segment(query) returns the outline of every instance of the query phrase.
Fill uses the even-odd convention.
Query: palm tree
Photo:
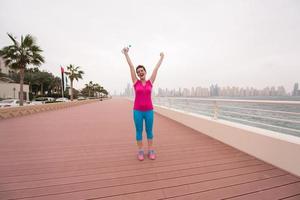
[[[91,97],[91,91],[93,91],[94,85],[95,84],[91,81],[87,84],[85,84],[85,86],[88,91],[88,97]]]
[[[9,38],[13,41],[13,45],[8,46],[4,47],[0,50],[0,57],[1,55],[4,59],[6,65],[14,69],[18,69],[19,70],[20,78],[20,106],[23,106],[23,102],[24,98],[23,94],[24,74],[25,70],[28,65],[33,65],[38,66],[44,63],[44,59],[40,54],[42,51],[38,45],[37,47],[36,41],[34,37],[28,34],[24,39],[22,35],[20,44],[11,34],[8,34]]]
[[[98,95],[96,95],[98,98],[101,92],[103,87],[101,86],[97,83],[97,85],[96,83],[94,89],[96,94]]]
[[[70,65],[66,67],[68,68],[66,69],[69,70],[65,72],[66,76],[67,74],[69,78],[71,83],[71,101],[73,101],[73,84],[74,78],[77,82],[79,80],[77,79],[82,79],[82,74],[83,76],[84,72],[78,69],[81,67],[78,66],[76,67],[71,64]]]

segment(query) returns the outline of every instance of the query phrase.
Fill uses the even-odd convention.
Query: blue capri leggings
[[[152,130],[153,126],[153,119],[154,113],[153,115],[153,110],[145,111],[143,111],[133,110],[134,120],[135,125],[136,129],[136,140],[138,141],[142,141],[143,123],[144,119],[145,121],[146,131],[147,135],[147,139],[153,139],[153,134]]]

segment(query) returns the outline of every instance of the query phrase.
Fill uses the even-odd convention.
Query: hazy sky
[[[217,84],[222,87],[226,86],[255,87],[259,89],[269,86],[278,86],[283,85],[289,92],[295,82],[300,82],[300,0],[235,0],[229,1],[171,0],[111,0],[107,1],[93,0],[78,1],[72,0],[0,0],[0,48],[11,43],[6,33],[11,33],[18,37],[27,34],[31,34],[36,37],[38,43],[44,51],[45,63],[40,68],[59,76],[60,72],[59,66],[74,64],[80,66],[85,73],[84,79],[74,84],[77,89],[82,88],[86,82],[92,81],[101,84],[112,93],[122,91],[131,80],[128,66],[124,57],[121,53],[122,46],[131,45],[130,53],[134,65],[142,64],[146,66],[149,78],[162,50],[165,54],[165,59],[159,71],[154,87],[171,88],[199,86],[207,87],[211,84]]]

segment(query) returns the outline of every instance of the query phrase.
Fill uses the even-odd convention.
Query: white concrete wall
[[[2,57],[0,57],[0,72],[4,74],[8,74],[7,75],[9,74],[9,70],[7,66],[6,68],[4,61]]]
[[[18,96],[20,89],[20,84],[18,83],[12,83],[0,82],[0,98],[18,98]],[[29,85],[25,84],[24,83],[23,88],[24,92],[26,92],[26,95],[28,101],[29,99]],[[15,91],[14,93],[14,89],[15,87]]]
[[[298,176],[300,176],[300,137],[293,136],[279,133],[262,129],[234,123],[223,120],[213,120],[211,118],[174,109],[167,108],[162,106],[155,105],[155,111],[160,114],[179,122],[200,132],[238,149],[255,157]]]

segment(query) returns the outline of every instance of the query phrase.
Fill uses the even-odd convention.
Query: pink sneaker
[[[144,152],[145,151],[141,150],[139,151],[137,156],[139,161],[143,161],[144,159]]]
[[[149,149],[148,154],[149,159],[154,160],[156,159],[156,156],[154,150],[150,150]]]

